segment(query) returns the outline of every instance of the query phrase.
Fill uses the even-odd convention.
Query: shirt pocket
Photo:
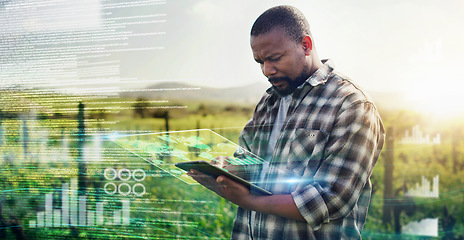
[[[295,177],[313,176],[319,167],[324,157],[324,151],[329,135],[322,131],[318,130],[300,128],[295,130],[295,139],[291,142],[288,163],[288,170],[293,173]]]

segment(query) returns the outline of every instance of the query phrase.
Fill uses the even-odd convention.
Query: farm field
[[[59,97],[52,96],[36,99],[16,93],[16,98],[4,99],[0,123],[0,149],[2,153],[0,183],[0,237],[14,239],[22,235],[29,239],[80,239],[229,239],[236,207],[202,187],[188,183],[172,166],[174,161],[213,157],[211,146],[225,143],[236,144],[241,129],[252,115],[253,105],[210,102],[153,102],[137,99],[82,100],[69,97],[67,103],[45,104],[43,99]],[[386,144],[372,175],[374,190],[368,217],[363,233],[363,239],[464,239],[464,194],[463,123],[462,119],[441,120],[438,124],[426,116],[407,110],[380,110],[390,142]],[[167,131],[170,138],[185,142],[190,148],[177,148],[178,152],[163,155],[155,140],[160,141]],[[132,138],[129,148],[117,139]],[[213,135],[201,135],[199,130],[214,131]],[[10,99],[28,99],[21,104]],[[193,144],[189,139],[195,139],[202,144]]]

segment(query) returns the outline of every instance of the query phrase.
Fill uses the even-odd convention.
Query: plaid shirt
[[[258,212],[254,213],[239,207],[234,224],[232,239],[361,239],[361,231],[366,219],[372,186],[370,180],[371,173],[380,153],[385,137],[382,123],[376,108],[368,96],[349,80],[333,70],[333,64],[329,61],[324,61],[324,65],[292,94],[292,100],[267,171],[262,173],[264,181],[256,183],[274,194],[292,194],[295,203],[306,222],[302,222]],[[257,105],[253,118],[249,121],[241,133],[239,143],[242,148],[264,158],[273,124],[279,108],[281,97],[270,87]],[[260,174],[255,174],[250,179],[256,182]]]

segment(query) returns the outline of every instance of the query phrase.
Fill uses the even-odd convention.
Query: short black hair
[[[254,23],[251,30],[251,36],[257,36],[271,31],[276,27],[281,27],[285,32],[290,39],[298,43],[301,42],[302,38],[307,35],[311,36],[309,23],[301,11],[296,8],[292,6],[282,5],[271,8],[267,10],[258,17]]]

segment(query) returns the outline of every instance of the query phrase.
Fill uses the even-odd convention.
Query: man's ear
[[[313,46],[312,40],[310,36],[305,36],[302,40],[302,45],[306,55],[309,56],[312,50]]]

